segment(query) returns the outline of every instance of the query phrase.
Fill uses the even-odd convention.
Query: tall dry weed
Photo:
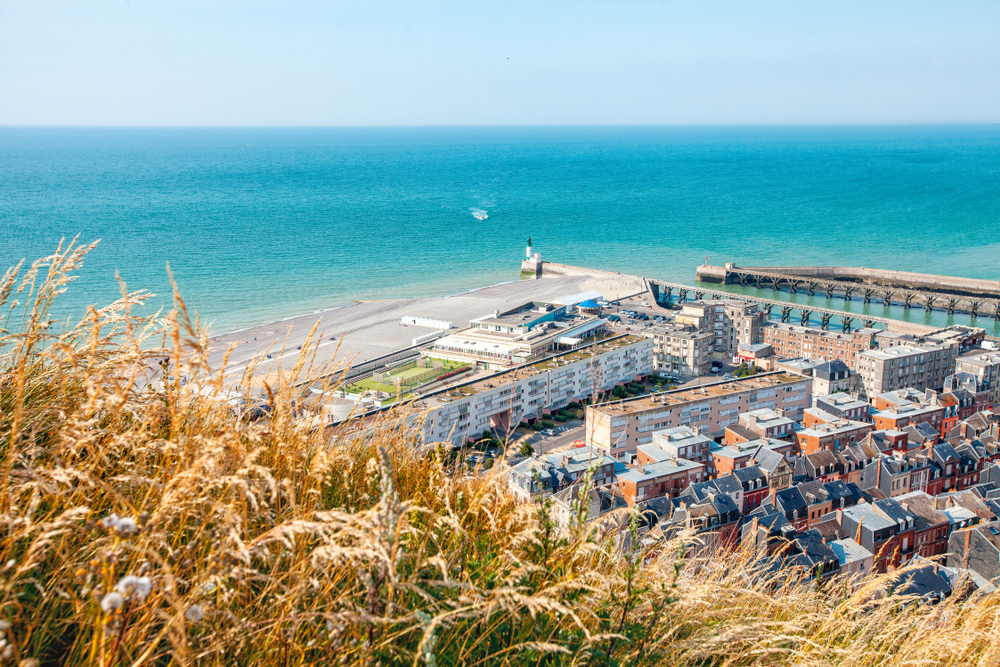
[[[72,244],[26,269],[12,268],[0,282],[0,461],[0,661],[11,664],[468,665],[997,665],[997,594],[925,607],[886,593],[886,578],[872,578],[856,590],[839,581],[820,585],[805,577],[763,575],[745,553],[694,559],[676,542],[639,550],[621,547],[639,542],[585,523],[560,532],[547,506],[519,506],[503,488],[501,466],[484,475],[461,475],[442,448],[421,445],[406,411],[388,415],[361,430],[319,428],[303,411],[302,385],[337,373],[315,360],[316,332],[290,373],[268,375],[269,418],[251,422],[233,408],[221,370],[209,367],[206,335],[178,295],[175,308],[163,318],[131,315],[146,294],[133,292],[70,327],[50,322],[49,310],[90,248]],[[235,389],[252,391],[253,366]]]

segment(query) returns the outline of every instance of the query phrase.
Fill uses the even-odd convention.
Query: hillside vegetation
[[[71,246],[36,264],[7,272],[0,286],[0,531],[0,664],[123,665],[157,664],[246,665],[995,665],[1000,661],[997,594],[927,606],[879,592],[887,582],[874,578],[852,593],[843,581],[821,585],[788,575],[775,579],[755,572],[745,554],[694,559],[677,542],[635,552],[592,525],[559,534],[544,507],[517,505],[502,485],[502,465],[479,477],[456,474],[441,449],[422,447],[400,418],[387,417],[362,436],[338,436],[295,414],[296,385],[332,371],[313,362],[313,345],[305,346],[295,370],[267,384],[270,418],[245,420],[224,399],[222,370],[207,366],[206,335],[189,316],[181,299],[160,319],[131,316],[144,294],[134,292],[69,328],[49,322],[49,310],[88,250]],[[169,358],[166,381],[148,379]]]

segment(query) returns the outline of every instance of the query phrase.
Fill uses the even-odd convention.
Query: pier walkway
[[[903,325],[900,321],[883,317],[817,307],[737,293],[733,293],[636,276],[542,261],[541,274],[545,276],[562,275],[589,275],[634,282],[642,285],[651,298],[660,303],[676,299],[676,303],[681,304],[691,300],[707,299],[722,300],[735,300],[759,304],[769,318],[776,313],[782,322],[791,322],[795,313],[795,320],[804,326],[811,326],[813,317],[818,318],[818,327],[829,331],[831,324],[838,325],[843,332],[850,332],[856,323],[869,328],[874,328],[878,325],[888,329],[891,325]]]
[[[879,325],[886,329],[893,320],[883,317],[811,306],[743,294],[708,290],[704,288],[660,281],[649,280],[655,298],[660,302],[671,299],[676,291],[678,303],[683,303],[690,299],[735,300],[759,304],[770,319],[775,310],[780,314],[780,321],[785,323],[792,322],[792,313],[796,311],[798,323],[804,326],[810,326],[812,317],[818,317],[820,329],[830,330],[831,321],[836,319],[842,331],[850,332],[855,322],[861,322],[863,327],[874,328]]]
[[[937,310],[950,314],[967,313],[973,318],[984,316],[1000,320],[1000,282],[852,267],[741,267],[728,262],[724,267],[710,266],[699,266],[696,272],[697,281],[708,283],[731,284],[793,293],[820,294],[830,298],[838,296],[848,301],[858,298],[867,303],[881,303],[886,306],[900,305],[905,309],[920,307],[927,311]]]

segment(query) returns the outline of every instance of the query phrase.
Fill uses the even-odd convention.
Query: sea
[[[697,264],[790,265],[851,265],[1000,280],[1000,125],[868,127],[561,127],[132,129],[120,128],[0,128],[0,268],[46,256],[62,241],[100,242],[52,312],[58,320],[78,320],[90,304],[105,305],[119,296],[118,274],[130,290],[145,289],[155,294],[142,313],[172,306],[168,266],[187,305],[217,334],[357,301],[451,294],[518,278],[528,236],[543,259],[693,284]],[[969,317],[784,294],[780,297],[936,325],[971,322]],[[993,335],[1000,332],[992,318],[975,321]]]

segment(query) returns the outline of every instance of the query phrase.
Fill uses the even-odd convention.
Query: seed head
[[[203,618],[204,614],[203,608],[199,604],[194,604],[189,607],[185,613],[185,617],[188,621],[193,622],[198,622]]]
[[[129,575],[120,579],[115,588],[118,593],[140,601],[146,598],[151,591],[152,584],[150,578],[145,576],[139,577],[133,575]]]
[[[124,603],[124,598],[119,592],[112,592],[105,595],[101,602],[101,608],[106,613],[112,613],[120,609]]]
[[[128,537],[137,531],[137,525],[134,518],[121,518],[116,514],[111,514],[101,519],[100,524],[103,528],[110,530],[114,530],[119,536]]]

